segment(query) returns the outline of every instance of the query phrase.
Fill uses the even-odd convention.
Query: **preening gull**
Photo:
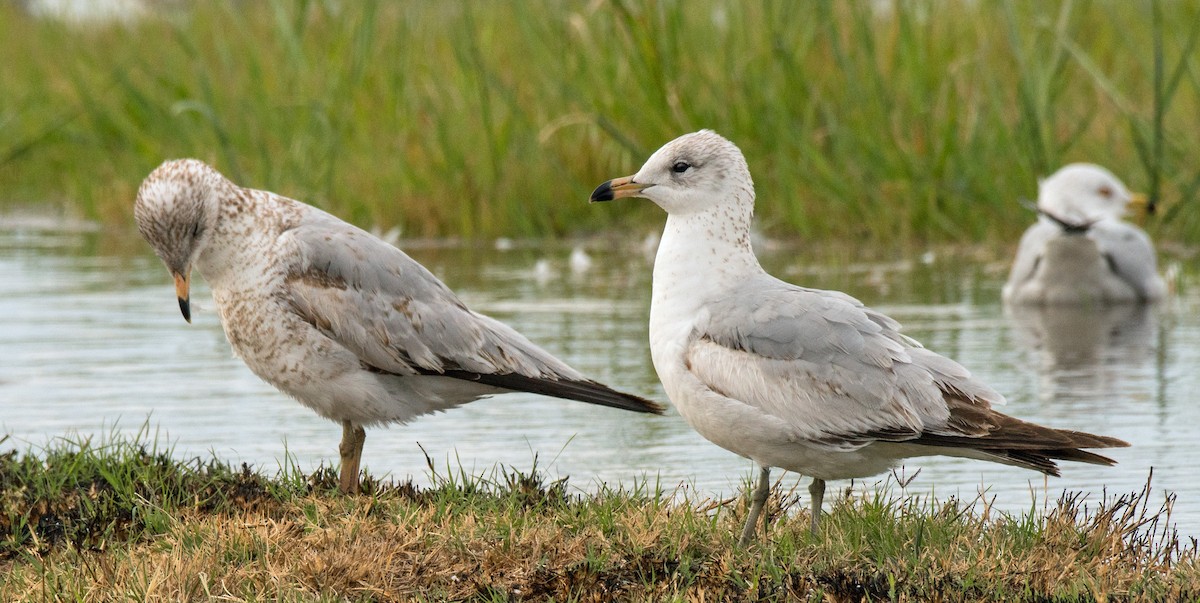
[[[320,414],[342,424],[340,488],[356,493],[365,425],[406,422],[417,416],[443,410],[493,394],[524,391],[640,412],[661,413],[661,405],[590,380],[502,323],[467,308],[440,280],[397,248],[317,208],[269,192],[238,187],[200,160],[175,160],[160,165],[141,184],[134,208],[138,229],[173,275],[181,311],[190,323],[189,288],[191,269],[196,268],[210,285],[224,330],[234,352],[256,375]]]
[[[1039,183],[1038,206],[1039,218],[1022,236],[1009,278],[1002,291],[1003,301],[1016,304],[1065,305],[1152,302],[1162,298],[1166,291],[1165,283],[1157,273],[1155,253],[1149,238],[1143,230],[1121,219],[1133,197],[1120,180],[1105,168],[1091,164],[1070,164]]]
[[[592,202],[642,196],[662,207],[668,216],[654,266],[649,332],[653,363],[671,401],[691,427],[715,444],[755,461],[762,468],[741,542],[749,542],[768,494],[771,466],[811,476],[812,530],[816,532],[826,480],[863,477],[882,473],[903,458],[938,454],[996,461],[1058,476],[1057,459],[1107,465],[1115,461],[1080,449],[1128,446],[1115,438],[1040,426],[999,413],[991,408],[1005,399],[954,361],[927,350],[900,332],[900,324],[843,293],[799,287],[775,278],[762,269],[751,247],[750,232],[755,194],[749,171],[740,149],[718,134],[705,130],[677,138],[656,151],[635,175],[603,182],[591,195]]]

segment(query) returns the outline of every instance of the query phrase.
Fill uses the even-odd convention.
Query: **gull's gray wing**
[[[357,228],[321,211],[310,208],[301,223],[280,235],[281,248],[289,250],[289,267],[284,286],[286,299],[298,316],[356,355],[365,369],[398,376],[439,375],[464,379],[513,390],[527,391],[643,412],[662,412],[658,405],[635,396],[621,393],[588,379],[505,324],[468,309],[446,285],[402,251]]]
[[[899,332],[899,323],[842,293],[801,288],[767,276],[742,285],[733,296],[707,304],[686,350],[685,365],[710,390],[780,419],[792,428],[794,438],[840,448],[855,448],[876,440],[909,440],[928,432],[971,436],[985,434],[988,426],[958,421],[951,406],[962,404],[990,412],[990,404],[1003,404],[1003,396],[972,377],[962,365],[927,350]]]
[[[1021,237],[1008,279],[1002,290],[1002,299],[1011,300],[1017,294],[1022,286],[1035,276],[1049,240],[1059,235],[1060,228],[1040,218],[1039,221],[1029,227]]]
[[[1157,300],[1165,294],[1165,285],[1157,272],[1156,256],[1149,236],[1139,228],[1127,222],[1116,220],[1104,220],[1092,226],[1088,233],[1108,262],[1113,273],[1131,286],[1141,300]]]

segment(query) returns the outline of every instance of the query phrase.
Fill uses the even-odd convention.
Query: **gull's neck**
[[[697,213],[669,214],[657,254],[653,272],[652,323],[657,313],[655,309],[675,315],[686,315],[691,319],[704,302],[724,296],[746,278],[763,272],[753,251],[750,240],[750,225],[752,218],[752,204],[728,203]]]
[[[669,214],[654,265],[649,328],[651,355],[656,370],[665,383],[673,382],[665,377],[681,369],[688,341],[697,323],[707,320],[706,303],[730,294],[745,279],[762,274],[762,269],[751,247],[749,233],[752,205],[748,203],[744,210],[730,206],[713,208],[703,212],[681,215]],[[668,395],[675,401],[678,396],[668,388]]]
[[[271,274],[266,268],[276,260],[275,242],[286,227],[285,222],[290,208],[280,203],[271,195],[262,191],[236,188],[223,198],[218,221],[207,245],[197,259],[196,268],[214,291],[223,290],[260,289]]]

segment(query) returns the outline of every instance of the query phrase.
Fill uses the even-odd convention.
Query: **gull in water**
[[[441,281],[399,249],[315,207],[265,191],[238,187],[202,161],[188,159],[165,162],[145,179],[138,192],[134,211],[138,229],[173,275],[180,309],[190,323],[189,288],[191,271],[195,267],[210,285],[224,330],[234,352],[256,375],[324,417],[342,423],[340,489],[357,493],[364,426],[402,422],[498,393],[524,391],[639,412],[661,413],[660,405],[591,380],[502,323],[467,308]]]
[[[591,202],[643,196],[660,206],[668,215],[654,265],[649,334],[653,363],[668,396],[689,425],[713,443],[756,462],[762,468],[740,543],[749,542],[769,492],[771,466],[814,477],[810,487],[812,530],[816,533],[826,481],[878,475],[905,458],[937,454],[995,461],[1058,476],[1057,459],[1112,465],[1114,460],[1080,449],[1128,446],[1116,438],[1045,427],[1011,417],[992,409],[1005,398],[953,361],[926,349],[900,332],[900,324],[844,293],[799,287],[771,276],[760,266],[749,241],[755,194],[749,170],[740,149],[718,134],[706,130],[678,137],[655,152],[635,175],[603,182],[591,195]]]
[[[1148,235],[1138,227],[1122,220],[1126,208],[1135,198],[1118,178],[1102,167],[1090,164],[1070,164],[1040,182],[1037,206],[1039,218],[1022,236],[1009,278],[1002,291],[1002,299],[1007,303],[1047,305],[1083,305],[1158,301],[1165,295],[1166,285],[1157,272],[1155,253]]]

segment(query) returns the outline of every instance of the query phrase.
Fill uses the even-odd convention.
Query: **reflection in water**
[[[1156,341],[1159,329],[1156,306],[1143,304],[1117,304],[1119,305],[1084,307],[1056,306],[1037,307],[1012,305],[1005,308],[1017,333],[1017,340],[1036,360],[1034,368],[1039,380],[1038,398],[1045,403],[1061,408],[1069,407],[1102,410],[1122,397],[1145,400],[1151,397],[1161,358]]]
[[[1049,371],[1094,371],[1101,368],[1137,363],[1153,354],[1153,340],[1158,325],[1152,305],[1143,304],[1118,304],[1105,306],[1082,306],[1054,305],[1047,306],[1009,305],[1006,309],[1020,335],[1021,343],[1040,353],[1043,368]]]
[[[176,457],[215,455],[273,472],[286,451],[306,470],[331,460],[341,430],[261,382],[231,355],[202,282],[194,284],[195,324],[181,320],[169,276],[134,233],[104,234],[8,229],[0,222],[0,433],[12,434],[7,446],[39,446],[75,431],[86,437],[112,430],[134,433],[145,420],[175,447]],[[922,470],[906,492],[970,498],[983,487],[1001,510],[1028,511],[1031,495],[1054,498],[1064,489],[1089,491],[1092,497],[1139,490],[1152,466],[1156,489],[1179,492],[1174,514],[1183,531],[1200,536],[1200,484],[1191,461],[1200,409],[1192,400],[1200,384],[1200,295],[1188,292],[1149,312],[1078,315],[1003,315],[997,273],[944,252],[937,261],[870,266],[814,260],[801,250],[779,246],[761,254],[766,268],[802,285],[844,290],[902,321],[906,332],[932,349],[957,360],[1008,398],[1007,413],[1043,424],[1117,436],[1135,444],[1112,454],[1121,464],[1114,468],[1064,465],[1064,477],[1047,482],[1032,472],[988,463],[934,457],[911,462],[905,471]],[[729,495],[754,473],[751,463],[702,440],[672,410],[666,417],[645,417],[529,395],[509,394],[394,427],[370,429],[364,465],[375,474],[428,482],[423,447],[441,470],[458,467],[480,474],[500,463],[528,470],[536,454],[539,466],[583,489],[648,477],[669,490],[679,486],[704,496]],[[594,243],[585,248],[592,261],[585,275],[571,272],[571,246],[531,246],[519,242],[500,248],[404,247],[456,291],[468,305],[504,321],[588,375],[627,391],[666,402],[650,363],[647,342],[650,265],[637,246],[619,250]],[[785,487],[798,478],[785,473]]]

